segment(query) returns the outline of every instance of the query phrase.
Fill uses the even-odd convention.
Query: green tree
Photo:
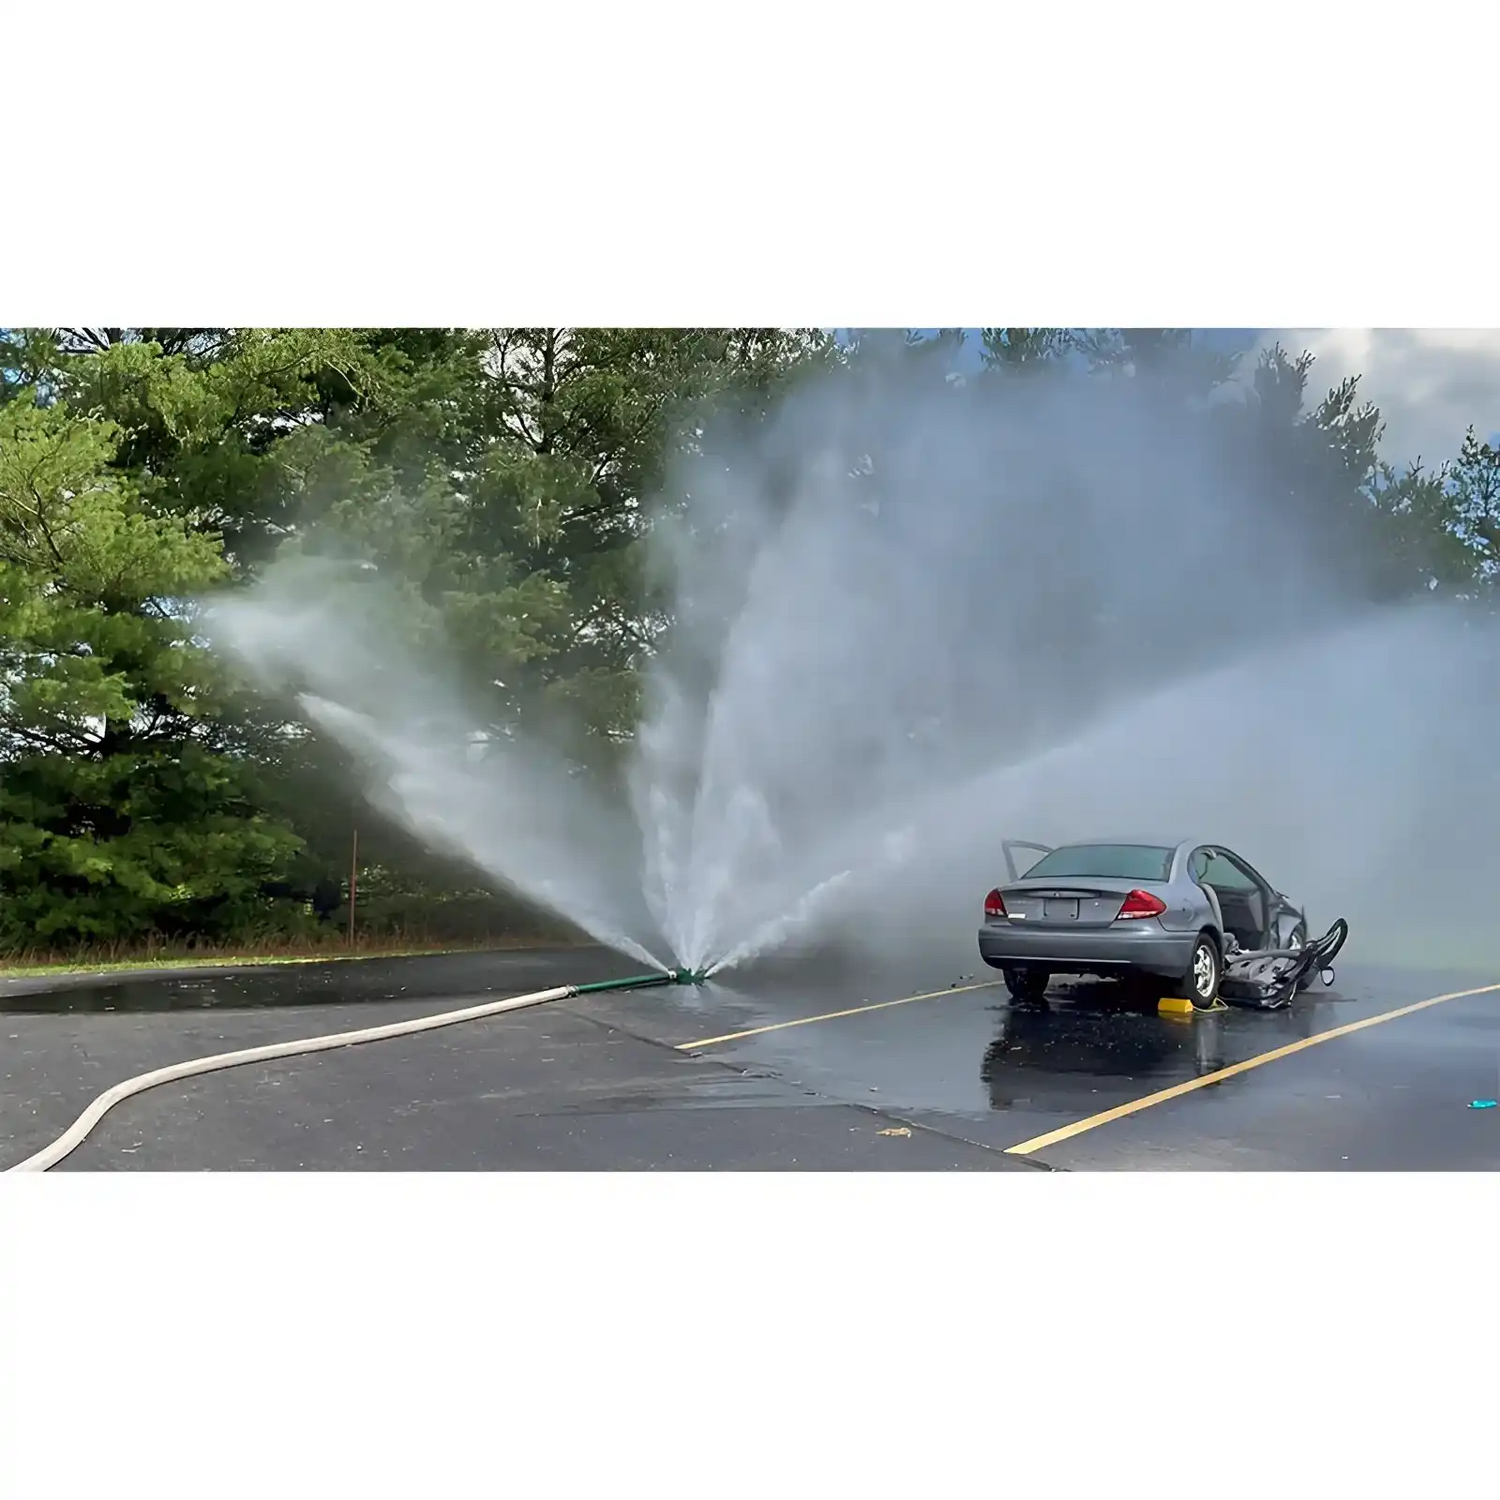
[[[1034,371],[1050,367],[1078,347],[1080,342],[1077,330],[1058,328],[985,328],[980,330],[984,365],[988,372]]]
[[[1481,441],[1472,425],[1467,431],[1457,459],[1446,468],[1444,477],[1453,533],[1463,547],[1470,564],[1469,573],[1474,587],[1487,592],[1493,590],[1500,567],[1500,450],[1492,443]]]
[[[260,815],[248,768],[215,744],[213,667],[192,640],[192,608],[184,601],[226,576],[219,541],[184,517],[153,513],[130,476],[114,466],[126,434],[114,423],[77,416],[61,401],[45,406],[11,398],[0,409],[0,876],[0,945],[10,949],[135,938],[149,931],[222,933],[252,925],[267,914],[258,891],[297,847],[294,834]]]
[[[1480,440],[1471,426],[1456,458],[1429,472],[1418,462],[1399,472],[1382,460],[1368,483],[1370,498],[1383,516],[1391,564],[1410,587],[1473,599],[1492,599],[1500,566],[1500,449]]]
[[[1246,400],[1225,400],[1212,406],[1211,418],[1226,468],[1265,516],[1267,537],[1316,556],[1330,595],[1367,600],[1398,597],[1419,585],[1408,566],[1415,535],[1398,536],[1390,513],[1374,502],[1373,489],[1381,482],[1378,443],[1384,427],[1377,407],[1359,399],[1359,377],[1346,378],[1314,404],[1309,404],[1309,380],[1316,360],[1309,351],[1293,356],[1278,345],[1259,354]]]
[[[3,943],[125,941],[155,934],[226,939],[269,924],[298,923],[301,907],[285,878],[296,869],[300,840],[273,808],[291,750],[284,716],[233,680],[195,634],[197,597],[246,573],[296,532],[304,517],[284,487],[278,449],[358,392],[372,405],[388,400],[397,376],[378,341],[342,330],[44,329],[0,333],[0,459],[5,477],[0,533],[4,540],[6,673],[0,823],[7,849]]]
[[[278,450],[290,493],[330,497],[318,513],[324,545],[353,551],[410,583],[412,598],[452,640],[475,713],[496,723],[547,721],[604,741],[623,737],[634,722],[636,671],[662,620],[644,595],[639,545],[647,529],[647,508],[704,422],[731,414],[743,417],[762,410],[791,373],[825,358],[829,341],[812,330],[499,328],[429,339],[418,390],[404,390],[400,403],[421,422],[394,420],[362,393],[294,436]]]
[[[1236,364],[1235,354],[1206,344],[1188,329],[1132,328],[1079,330],[1068,342],[1084,355],[1094,372],[1150,379],[1159,386],[1190,399],[1206,397],[1230,378]]]

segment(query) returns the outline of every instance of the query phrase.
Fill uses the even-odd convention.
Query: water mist
[[[1338,553],[1315,517],[1274,496],[1172,385],[1060,375],[1009,380],[999,395],[880,369],[807,383],[764,420],[708,431],[675,468],[646,540],[647,565],[670,598],[673,628],[645,670],[645,710],[630,755],[628,798],[599,790],[548,737],[504,735],[471,722],[457,689],[390,622],[388,584],[305,562],[276,565],[255,589],[215,605],[211,631],[267,684],[296,689],[307,717],[358,757],[374,800],[420,836],[647,965],[719,972],[777,950],[837,942],[892,956],[924,945],[971,963],[981,895],[1002,874],[1001,839],[1201,834],[1238,848],[1321,919],[1348,915],[1357,939],[1441,947],[1485,920],[1500,866],[1500,808],[1490,750],[1500,718],[1494,627],[1450,606],[1373,609],[1360,589],[1360,557]]]

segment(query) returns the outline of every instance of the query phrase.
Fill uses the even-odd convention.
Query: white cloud
[[[1482,438],[1500,431],[1500,329],[1345,329],[1266,330],[1257,347],[1280,343],[1293,356],[1305,349],[1318,356],[1309,377],[1309,402],[1315,402],[1347,375],[1361,374],[1360,393],[1379,407],[1387,427],[1381,446],[1384,458],[1399,465],[1420,457],[1430,468],[1455,455],[1468,426],[1474,425]]]

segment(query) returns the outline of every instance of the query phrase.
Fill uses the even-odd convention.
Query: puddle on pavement
[[[760,1012],[771,1029],[707,1051],[739,1067],[753,1059],[768,1065],[789,1082],[833,1099],[900,1111],[932,1112],[977,1119],[1012,1110],[1084,1115],[1208,1074],[1332,1027],[1346,1019],[1347,1000],[1332,990],[1305,995],[1284,1012],[1234,1008],[1182,1018],[1160,1015],[1154,1003],[1104,980],[1054,983],[1043,1006],[1013,1006],[1003,989],[957,993],[950,999],[859,1013],[858,1007],[902,993],[890,982],[869,978],[833,991],[734,995],[732,1005],[743,1018],[719,1029],[732,1036],[741,1026],[755,1027]],[[837,1018],[809,1025],[783,1023],[821,1012]],[[911,991],[939,990],[931,978]]]
[[[1088,1112],[1111,1106],[1119,1097],[1134,1097],[1202,1077],[1262,1053],[1308,1037],[1338,1022],[1328,1014],[1333,995],[1303,998],[1285,1010],[1272,1012],[1233,1008],[1181,1018],[1162,1016],[1149,1009],[1079,993],[1038,1006],[996,1006],[996,1033],[985,1051],[979,1070],[992,1109],[1065,1107]]]
[[[20,981],[15,989],[0,989],[0,1013],[40,1015],[110,1013],[148,1013],[226,1008],[260,1008],[271,1005],[317,1003],[316,990],[311,997],[305,993],[306,986],[243,985],[230,979],[191,979],[116,981],[102,980],[46,990],[27,990]]]
[[[0,1013],[42,1015],[113,1013],[136,1014],[188,1011],[309,1007],[447,997],[481,1000],[490,993],[520,992],[529,977],[502,963],[485,963],[483,956],[464,955],[342,963],[274,966],[213,973],[186,971],[171,975],[68,976],[60,980],[0,978]]]

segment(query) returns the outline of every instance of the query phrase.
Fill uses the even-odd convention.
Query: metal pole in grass
[[[352,950],[355,939],[355,919],[358,855],[358,832],[357,825],[352,828],[351,862],[350,869],[349,894],[348,942]]]
[[[352,951],[355,939],[356,899],[358,852],[358,832],[356,823],[352,828],[352,835],[349,892],[348,943]],[[378,565],[368,560],[352,560],[347,564],[354,582],[370,581],[379,573]]]

